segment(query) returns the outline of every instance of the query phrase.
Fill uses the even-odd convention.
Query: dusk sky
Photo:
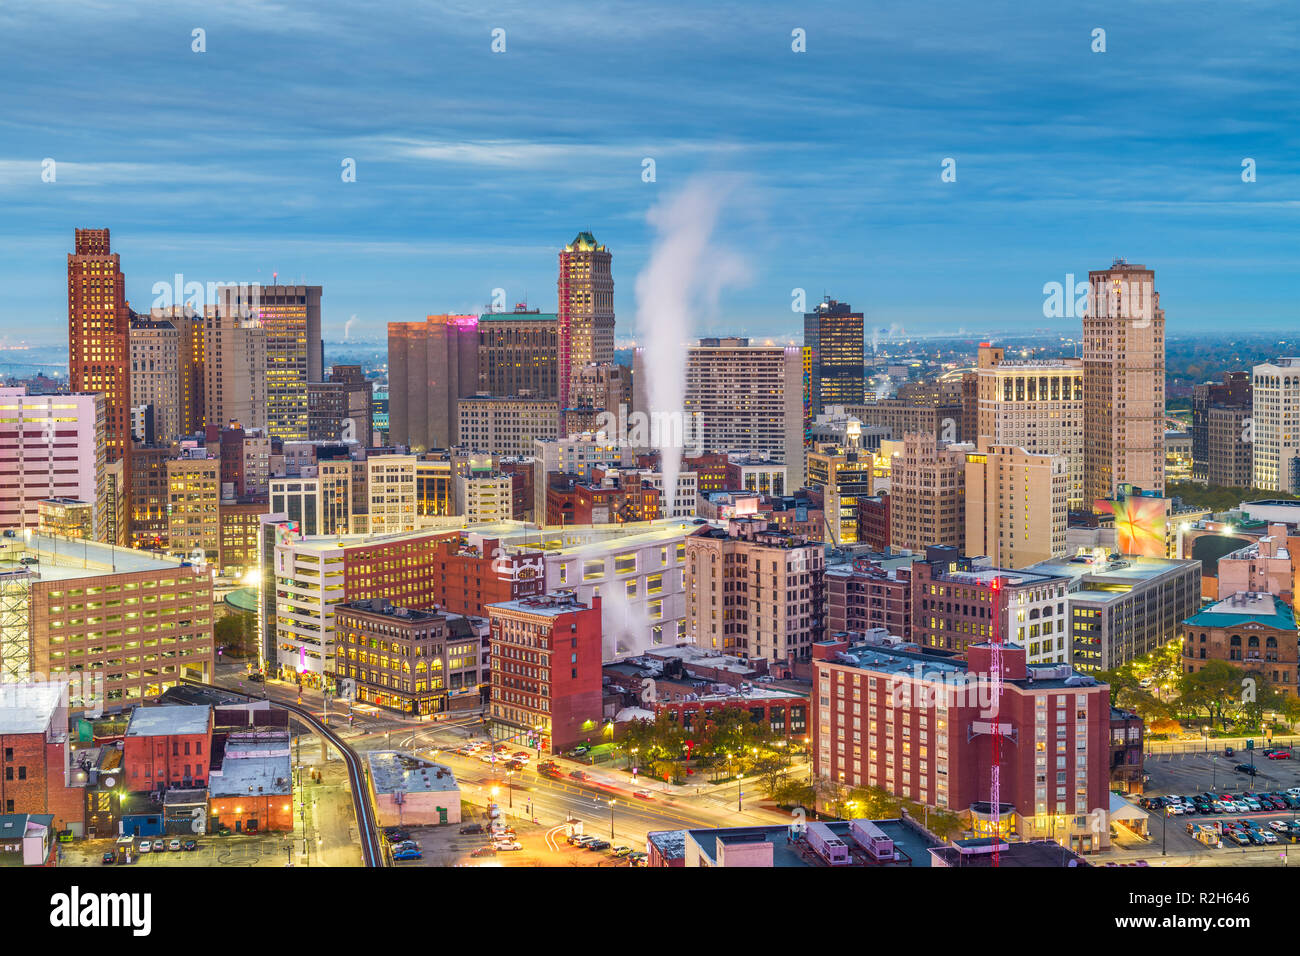
[[[440,312],[480,312],[501,287],[507,300],[555,310],[557,250],[584,229],[612,250],[620,345],[636,336],[634,282],[652,251],[651,207],[702,181],[726,192],[713,241],[733,280],[693,320],[694,330],[798,338],[790,290],[805,288],[810,305],[826,293],[866,311],[868,328],[903,327],[909,332],[1078,329],[1077,318],[1044,319],[1042,286],[1125,258],[1154,268],[1170,333],[1297,327],[1299,293],[1300,17],[1288,2],[1132,2],[1118,11],[1088,4],[883,2],[831,10],[818,3],[335,3],[322,0],[309,15],[251,0],[215,4],[139,1],[0,6],[0,334],[5,342],[66,343],[66,261],[76,227],[110,227],[134,309],[148,310],[156,281],[301,281],[323,285],[324,337],[337,342],[353,315],[352,338],[382,339],[385,323]],[[940,181],[944,158],[956,160],[956,182]],[[206,53],[191,51],[193,29],[206,30]],[[807,53],[792,52],[794,29],[805,30]],[[1255,160],[1257,182],[1242,182],[1244,158]],[[356,182],[340,179],[344,159],[356,160]],[[1105,53],[1092,52],[1094,28],[1105,29]],[[505,30],[505,53],[492,52],[493,29]],[[42,182],[43,159],[55,160],[56,181]],[[642,182],[643,159],[655,160],[655,182]]]

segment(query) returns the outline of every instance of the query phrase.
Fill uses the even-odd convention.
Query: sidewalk
[[[1207,742],[1205,738],[1167,741],[1146,741],[1146,751],[1148,755],[1171,753],[1178,754],[1188,754],[1205,753],[1222,755],[1225,747],[1233,747],[1236,752],[1236,756],[1245,757],[1247,740],[1254,740],[1255,751],[1261,751],[1270,746],[1278,748],[1294,747],[1300,743],[1300,735],[1275,735],[1267,745],[1262,735],[1233,737],[1211,737]]]
[[[639,774],[634,778],[628,769],[615,765],[588,765],[559,755],[549,758],[567,770],[582,770],[592,782],[634,790],[644,790],[657,795],[686,797],[701,796],[729,796],[734,799],[738,781],[734,778],[717,783],[709,782],[676,784]],[[739,783],[747,801],[760,798],[759,788],[761,776],[742,777]],[[807,777],[807,764],[795,762],[786,770],[786,776],[797,775],[802,779]],[[710,774],[697,771],[695,776],[704,782]],[[627,764],[625,759],[617,763]]]

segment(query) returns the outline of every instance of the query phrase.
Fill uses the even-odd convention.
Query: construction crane
[[[989,676],[993,715],[991,734],[991,784],[990,807],[993,832],[992,855],[992,867],[999,868],[1000,794],[1001,723],[1002,681],[1002,618],[1000,610],[1000,602],[1002,591],[1002,578],[994,577],[991,587],[992,607],[992,633]]]

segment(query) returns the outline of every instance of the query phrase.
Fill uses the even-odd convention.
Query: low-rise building
[[[408,826],[457,824],[461,822],[461,799],[460,788],[451,768],[401,751],[369,751],[367,758],[378,825],[383,826]]]
[[[1274,594],[1255,592],[1236,592],[1182,622],[1183,671],[1190,674],[1204,668],[1207,661],[1224,661],[1258,675],[1279,691],[1293,697],[1299,692],[1297,629],[1292,608]]]

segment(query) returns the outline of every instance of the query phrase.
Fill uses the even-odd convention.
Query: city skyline
[[[13,81],[0,95],[9,120],[0,178],[6,206],[0,336],[39,344],[60,338],[61,260],[73,227],[112,228],[133,309],[147,312],[155,283],[188,280],[328,284],[323,335],[380,338],[386,322],[485,310],[495,294],[555,311],[554,253],[578,231],[590,231],[613,252],[619,345],[640,339],[633,288],[654,247],[646,214],[704,177],[727,182],[732,192],[719,217],[715,244],[746,268],[715,304],[692,316],[693,333],[784,337],[798,328],[791,290],[804,289],[808,305],[828,294],[866,312],[868,328],[914,332],[1051,328],[1042,287],[1121,256],[1159,270],[1172,328],[1190,332],[1230,321],[1275,328],[1294,321],[1298,281],[1278,221],[1294,203],[1296,133],[1273,119],[1297,104],[1287,77],[1285,32],[1260,34],[1250,20],[1157,5],[1093,15],[1065,9],[1016,18],[1005,4],[974,17],[954,8],[938,25],[897,7],[870,18],[855,11],[695,10],[668,4],[629,27],[612,11],[564,5],[545,17],[521,5],[478,16],[452,5],[402,8],[405,19],[353,24],[331,5],[289,18],[233,9],[136,5],[127,17],[72,3],[39,15],[6,10],[3,23],[30,40],[9,56]],[[84,90],[57,71],[63,56],[74,55],[116,92],[113,102],[84,112]],[[432,57],[462,81],[430,92],[400,82]],[[384,68],[344,77],[311,70],[319,62],[366,62],[382,53]],[[97,48],[66,38],[73,19],[96,26]],[[955,159],[955,182],[943,182],[944,159]],[[1105,30],[1106,52],[1093,52],[1095,29]],[[1254,160],[1255,182],[1243,182],[1244,160]],[[493,53],[494,29],[504,30],[504,52]],[[189,95],[175,93],[175,75],[185,75]]]

